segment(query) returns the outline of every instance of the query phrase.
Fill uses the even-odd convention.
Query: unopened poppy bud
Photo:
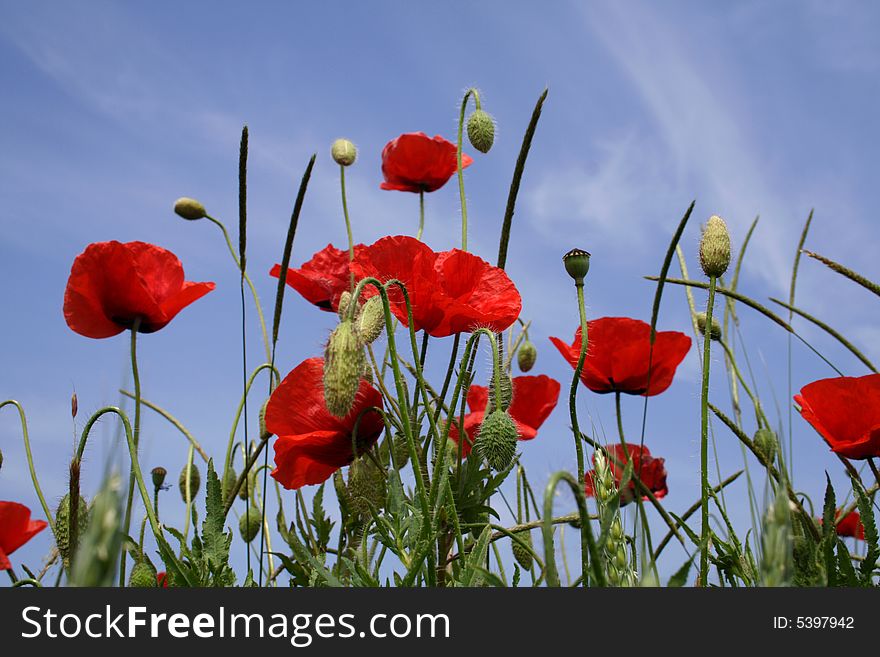
[[[517,352],[517,360],[520,371],[525,373],[531,370],[536,362],[537,354],[536,346],[530,340],[526,339]]]
[[[372,344],[381,334],[385,327],[385,321],[384,306],[381,297],[377,295],[372,297],[365,302],[358,317],[358,332],[364,344]]]
[[[775,434],[770,428],[759,428],[755,434],[753,440],[756,448],[770,465],[774,462],[778,446],[778,442]]]
[[[74,392],[71,397],[71,414],[72,418],[76,418],[78,411],[78,399],[76,393]]]
[[[494,470],[501,471],[507,469],[513,461],[517,447],[518,433],[515,422],[505,411],[496,410],[486,415],[482,423],[474,446],[479,456],[486,461]]]
[[[187,220],[197,220],[206,217],[207,213],[205,207],[198,201],[192,198],[182,197],[177,200],[174,205],[174,212],[179,216]]]
[[[3,455],[1,450],[0,452],[0,469],[2,469],[3,459]]]
[[[225,501],[234,488],[238,478],[234,468],[231,466],[225,472],[222,482],[222,499]]]
[[[363,345],[354,323],[347,319],[340,322],[331,334],[325,350],[323,377],[324,397],[327,408],[331,414],[341,418],[347,416],[352,409],[366,362]]]
[[[341,294],[338,304],[338,315],[341,320],[345,319],[348,312],[352,296],[348,290],[344,290]]]
[[[702,235],[699,250],[701,267],[706,275],[712,277],[722,276],[728,268],[731,257],[731,248],[729,232],[723,218],[713,214],[709,219]]]
[[[712,340],[719,341],[722,336],[722,331],[721,326],[716,317],[713,316],[710,334],[710,339]],[[702,335],[706,336],[706,322],[707,316],[705,312],[697,312],[696,317],[697,325],[699,330]]]
[[[158,588],[157,574],[152,565],[145,559],[135,564],[130,575],[128,586],[134,588]]]
[[[488,387],[488,397],[487,412],[490,413],[495,409],[496,398],[495,393],[495,385],[496,379],[500,380],[500,388],[501,410],[507,411],[512,401],[513,386],[511,377],[505,370],[492,377]]]
[[[266,421],[265,419],[267,406],[268,404],[268,398],[261,407],[259,414],[259,426],[260,436],[263,437],[272,435],[268,430],[266,426]]]
[[[492,148],[494,142],[495,130],[495,126],[493,118],[486,112],[481,109],[476,109],[469,117],[467,123],[467,132],[469,140],[472,146],[479,151],[485,154]]]
[[[184,502],[190,501],[196,497],[200,486],[200,473],[195,463],[192,463],[189,470],[189,477],[187,477],[187,468],[185,465],[179,476],[179,488],[181,496]],[[189,479],[189,485],[190,497],[188,501],[187,497],[187,479]]]
[[[167,470],[160,466],[152,469],[151,474],[153,485],[155,489],[160,489],[163,485],[167,474]]]
[[[71,554],[75,546],[70,546],[70,495],[65,495],[61,500],[56,510],[55,523],[55,531],[56,545],[66,568],[69,566]],[[80,495],[77,523],[77,544],[83,535],[88,523],[88,509],[86,500]]]
[[[563,256],[563,260],[565,268],[569,275],[575,280],[576,284],[582,284],[585,277],[589,271],[590,263],[590,253],[580,249],[573,249]]]
[[[238,494],[239,499],[243,501],[248,500],[249,496],[254,492],[257,486],[257,478],[256,471],[253,467],[249,472],[243,484],[239,489]]]
[[[239,522],[239,532],[241,537],[246,543],[250,543],[259,533],[261,525],[261,511],[256,507],[251,505],[247,513],[241,515]]]
[[[350,141],[346,139],[341,138],[334,141],[331,148],[331,155],[335,162],[340,165],[346,167],[351,165],[355,162],[357,154],[357,150],[354,144]]]
[[[351,509],[361,515],[369,516],[371,507],[381,509],[384,503],[386,493],[383,473],[371,462],[363,459],[357,459],[350,467],[347,487],[348,501]]]
[[[512,552],[518,564],[525,570],[530,570],[532,565],[533,557],[531,552],[517,541],[512,541]],[[530,548],[533,544],[531,538],[531,533],[528,531],[517,533],[517,537],[522,539]]]

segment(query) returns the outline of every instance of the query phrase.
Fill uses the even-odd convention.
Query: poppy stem
[[[347,202],[345,175],[345,166],[340,165],[340,181],[342,205],[347,234],[349,257],[349,263],[353,262],[354,258],[354,245],[353,236]],[[355,277],[354,273],[350,271],[350,286],[352,292],[355,286]]]
[[[586,318],[583,285],[582,281],[576,285],[581,330],[581,347],[578,361],[574,371],[570,392],[570,416],[575,442],[578,472],[578,481],[583,485],[585,472],[583,449],[580,438],[581,434],[577,417],[576,399],[580,377],[583,369],[588,346],[588,327]]]
[[[124,536],[128,535],[130,530],[135,479],[137,453],[139,442],[141,406],[141,387],[137,362],[137,334],[142,320],[137,316],[131,329],[130,353],[135,400],[135,411],[132,438],[133,451],[125,513],[122,530]],[[123,552],[120,561],[120,586],[125,586],[126,564],[127,553]]]
[[[701,447],[700,451],[701,467],[701,502],[700,585],[706,588],[709,571],[708,557],[709,541],[709,506],[708,455],[708,402],[711,347],[711,341],[708,328],[703,338],[704,348],[701,393]],[[710,276],[706,316],[706,326],[711,327],[717,280],[716,276]]]
[[[416,238],[418,240],[421,242],[424,228],[425,209],[424,200],[424,190],[419,190],[420,211],[419,222],[419,226]]]
[[[476,109],[481,109],[481,104],[478,90],[474,88],[469,88],[465,93],[461,105],[458,127],[457,142],[457,175],[459,186],[461,208],[462,224],[462,250],[467,252],[467,207],[464,187],[462,157],[463,131],[465,120],[465,113],[469,97],[473,95]]]
[[[624,432],[623,427],[621,405],[621,391],[615,391],[615,405],[617,422],[619,435],[621,444],[625,444]]]

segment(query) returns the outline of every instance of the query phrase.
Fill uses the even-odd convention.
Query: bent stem
[[[570,417],[575,443],[577,462],[577,471],[578,481],[583,485],[585,468],[583,450],[577,415],[576,402],[578,387],[586,356],[588,344],[588,329],[586,317],[583,287],[583,281],[576,283],[581,332],[581,347],[579,357],[572,380],[569,397]]]
[[[476,110],[482,109],[478,90],[474,88],[470,88],[466,92],[462,100],[458,125],[457,142],[457,175],[459,187],[462,222],[462,244],[461,249],[467,252],[467,209],[463,177],[462,154],[463,131],[465,119],[465,113],[469,97],[472,95],[474,99]]]
[[[700,585],[706,588],[708,575],[709,511],[708,503],[710,494],[708,476],[708,403],[711,343],[708,327],[712,327],[712,318],[717,280],[715,276],[710,276],[706,316],[707,335],[703,338],[704,347],[701,392],[701,447],[700,451],[701,465],[701,527],[700,556]]]
[[[124,537],[128,535],[130,529],[135,480],[135,473],[137,452],[139,444],[141,405],[141,389],[137,359],[137,334],[142,320],[138,316],[131,329],[130,354],[134,388],[135,412],[134,425],[132,437],[134,452],[132,459],[124,520],[122,529]],[[124,551],[120,560],[120,586],[125,586],[126,563],[127,555]]]

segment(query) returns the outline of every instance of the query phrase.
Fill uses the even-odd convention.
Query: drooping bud
[[[352,295],[348,290],[344,290],[341,294],[338,304],[338,315],[340,320],[344,320],[348,312],[351,301]]]
[[[192,463],[189,472],[189,478],[187,476],[187,469],[185,465],[179,476],[179,488],[181,496],[184,502],[190,501],[196,497],[200,486],[200,473],[195,463]],[[189,482],[190,500],[187,499],[187,478]]]
[[[775,434],[770,428],[759,428],[756,432],[753,439],[756,448],[769,464],[773,463],[775,459],[778,447],[778,442]]]
[[[536,346],[529,340],[527,338],[519,348],[517,354],[517,360],[520,371],[525,373],[531,370],[536,362],[537,354]]]
[[[488,395],[487,414],[495,410],[496,403],[495,388],[496,376],[500,381],[501,410],[506,411],[512,402],[513,386],[511,376],[505,371],[501,371],[497,375],[493,375],[488,386]]]
[[[63,560],[65,568],[69,567],[71,554],[75,546],[70,546],[70,500],[69,495],[65,495],[60,501],[56,511],[55,521],[56,545]],[[88,508],[85,499],[80,495],[79,502],[77,524],[77,543],[79,543],[88,525]]]
[[[260,409],[259,416],[259,429],[261,438],[272,435],[267,428],[265,419],[267,406],[268,404],[268,398],[263,404]]]
[[[239,532],[241,537],[246,543],[250,543],[259,533],[261,525],[261,512],[256,506],[251,505],[246,513],[241,515],[239,522]]]
[[[163,485],[167,474],[167,470],[160,466],[153,468],[151,472],[152,482],[155,489],[160,489]]]
[[[224,501],[227,499],[237,483],[238,477],[234,467],[230,466],[225,473],[222,482],[222,498]]]
[[[481,109],[476,109],[469,117],[467,121],[467,132],[470,143],[476,149],[482,153],[488,153],[493,146],[495,133],[495,124],[493,118],[486,112]]]
[[[713,214],[709,219],[702,235],[699,250],[701,267],[706,275],[712,277],[722,276],[728,268],[731,257],[731,248],[729,232],[723,218]]]
[[[366,362],[363,345],[356,327],[352,321],[346,319],[340,322],[331,334],[325,350],[323,377],[324,397],[327,408],[331,414],[341,418],[346,417],[352,409]]]
[[[530,570],[532,565],[533,559],[532,553],[518,542],[516,541],[512,541],[512,552],[518,564],[525,570]],[[517,533],[517,537],[522,539],[530,548],[533,544],[531,538],[531,533],[528,531]]]
[[[721,326],[716,317],[713,315],[710,333],[710,340],[720,341],[722,336],[722,331]],[[706,322],[707,316],[705,312],[697,312],[696,317],[697,325],[700,332],[704,337],[706,334]]]
[[[357,155],[357,150],[354,144],[349,140],[341,138],[334,141],[331,147],[331,155],[334,161],[338,164],[346,167],[351,165],[355,162]]]
[[[474,447],[480,457],[487,461],[492,468],[498,471],[504,470],[510,466],[515,455],[518,437],[518,432],[515,422],[505,411],[496,410],[486,415],[480,427]]]
[[[256,471],[253,467],[248,473],[248,476],[243,484],[239,489],[238,494],[239,500],[245,501],[252,495],[257,485],[257,478]]]
[[[590,253],[583,250],[575,248],[566,253],[563,257],[563,263],[568,274],[574,279],[576,284],[583,284],[583,280],[589,271],[590,265]]]
[[[358,332],[364,344],[372,344],[382,333],[385,328],[385,321],[384,306],[381,297],[377,295],[367,300],[362,307],[358,319]]]
[[[372,462],[365,459],[357,459],[350,467],[347,487],[348,499],[351,510],[363,516],[369,516],[371,507],[381,509],[384,504],[386,495],[385,484],[385,479],[382,472]]]
[[[207,213],[203,204],[193,198],[182,197],[177,200],[174,205],[174,212],[184,219],[192,221],[206,217]]]
[[[128,586],[134,588],[158,588],[157,574],[155,568],[145,558],[134,565],[130,575]]]

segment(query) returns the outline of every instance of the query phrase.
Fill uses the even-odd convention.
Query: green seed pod
[[[163,485],[167,474],[167,470],[160,466],[152,469],[151,473],[152,481],[153,485],[155,489],[160,489]]]
[[[331,147],[331,155],[334,161],[338,164],[346,167],[351,165],[355,162],[357,155],[357,150],[354,144],[349,140],[340,138],[334,141]]]
[[[252,495],[257,485],[257,478],[255,469],[253,467],[249,472],[246,480],[238,491],[239,500],[246,501],[250,495]]]
[[[158,588],[157,573],[154,567],[145,559],[144,559],[135,564],[130,574],[128,586],[132,588]]]
[[[519,348],[517,354],[517,360],[520,371],[524,373],[529,372],[533,367],[536,361],[537,355],[537,350],[535,345],[529,340],[527,338]]]
[[[357,326],[359,334],[364,344],[372,344],[382,333],[385,328],[385,321],[384,306],[381,297],[377,295],[372,297],[365,302],[360,311],[358,318]]]
[[[70,538],[69,534],[70,512],[70,499],[68,493],[60,501],[56,511],[55,521],[56,537],[56,543],[59,553],[62,557],[65,568],[69,567],[71,552]],[[88,507],[85,499],[80,495],[79,502],[79,507],[77,523],[77,542],[78,544],[87,528],[88,522]]]
[[[506,411],[509,407],[512,401],[513,384],[510,376],[506,371],[500,372],[500,391],[502,410]],[[495,380],[494,374],[489,383],[488,389],[487,408],[487,414],[495,410],[495,392],[494,388]]]
[[[246,543],[250,543],[259,533],[261,525],[261,513],[259,509],[251,504],[247,513],[241,515],[239,522],[239,532],[241,537]]]
[[[340,320],[345,320],[351,301],[352,294],[348,290],[344,290],[341,294],[339,300],[337,312]]]
[[[530,570],[532,565],[533,559],[532,553],[516,541],[512,541],[512,552],[518,564],[525,570]],[[533,544],[530,531],[517,533],[516,536],[520,538],[531,547]]]
[[[344,418],[351,412],[366,362],[363,345],[354,323],[347,319],[340,322],[329,338],[325,353],[323,376],[324,398],[328,411],[337,417]]]
[[[722,334],[721,326],[716,317],[713,315],[710,336],[710,340],[720,341]],[[706,324],[707,314],[704,312],[698,312],[696,315],[697,326],[701,334],[705,336],[706,332]]]
[[[198,493],[200,485],[200,474],[198,468],[195,463],[191,464],[189,482],[191,499],[195,499]],[[187,502],[186,488],[187,482],[187,469],[185,465],[179,476],[179,488],[181,496],[184,502]]]
[[[487,461],[492,468],[498,471],[505,470],[512,462],[517,448],[518,433],[516,425],[512,418],[505,412],[498,409],[486,415],[480,427],[474,446],[479,456]]]
[[[765,428],[759,428],[755,434],[753,440],[756,448],[768,463],[772,464],[775,459],[778,447],[778,442],[775,434],[771,429]]]
[[[174,212],[184,219],[192,221],[201,219],[207,216],[206,208],[198,201],[192,198],[182,197],[177,200],[174,205]]]
[[[583,280],[589,271],[590,265],[590,253],[580,249],[573,249],[563,256],[563,263],[568,274],[575,280],[576,284],[583,284]]]
[[[347,487],[348,499],[351,510],[363,516],[369,516],[371,507],[381,509],[384,505],[386,494],[385,479],[382,472],[370,461],[363,459],[357,459],[350,467]]]
[[[225,472],[222,483],[222,499],[225,501],[234,488],[238,478],[236,473],[234,467],[230,466],[228,470]]]
[[[706,275],[712,277],[722,276],[728,268],[731,258],[731,245],[728,229],[723,219],[717,215],[713,215],[709,219],[702,235],[700,243],[699,252],[701,267]]]
[[[467,130],[468,138],[472,146],[483,154],[488,153],[493,146],[495,133],[495,124],[493,118],[486,112],[481,109],[476,109],[469,117],[467,121]]]

